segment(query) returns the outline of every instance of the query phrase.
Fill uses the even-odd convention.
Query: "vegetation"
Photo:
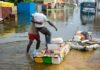
[[[36,2],[40,3],[38,2],[42,3],[44,1],[42,0],[2,0],[0,1],[5,1],[13,3],[14,3],[16,6],[19,1],[24,2],[32,2],[32,1]]]
[[[28,2],[32,2],[32,0],[6,0],[4,1],[13,2],[14,3],[19,1]]]
[[[32,0],[22,0],[25,2],[32,2]]]
[[[19,2],[18,1],[28,2],[32,2],[32,0],[5,0],[5,1],[14,3],[15,5]]]

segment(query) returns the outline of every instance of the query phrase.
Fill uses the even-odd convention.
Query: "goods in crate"
[[[47,50],[45,49],[39,51],[38,54],[34,55],[33,54],[34,61],[38,63],[42,63],[55,64],[60,64],[63,60],[65,56],[66,56],[70,49],[70,46],[66,43],[62,42],[64,43],[58,44],[56,43],[58,42],[55,43],[51,44],[53,43],[49,44],[48,45],[48,49]],[[54,47],[55,47],[55,48],[54,49]]]
[[[80,33],[83,31],[80,31],[76,32],[76,33],[74,37],[70,43],[69,41],[70,46],[74,49],[83,50],[87,51],[85,50],[92,50],[97,48],[100,47],[100,40],[97,39],[92,37],[92,32],[83,32],[83,34]],[[85,35],[85,36],[84,37],[84,35]]]

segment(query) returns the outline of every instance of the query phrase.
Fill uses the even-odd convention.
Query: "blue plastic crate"
[[[19,14],[30,15],[36,11],[36,4],[32,2],[27,3],[21,2],[22,3],[18,3],[17,8],[17,12],[19,16]]]
[[[31,23],[31,19],[32,19],[31,15],[25,15],[22,14],[18,15],[18,23],[29,23],[27,24]]]

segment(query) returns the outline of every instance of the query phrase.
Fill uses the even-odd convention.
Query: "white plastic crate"
[[[52,64],[60,64],[62,62],[62,58],[60,57],[52,57]]]
[[[56,44],[48,44],[48,50],[51,50],[60,49],[60,45]]]
[[[51,39],[51,43],[63,43],[63,41],[64,43],[63,38],[59,37],[60,38],[53,38]]]

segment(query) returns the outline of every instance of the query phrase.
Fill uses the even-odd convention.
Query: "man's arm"
[[[58,29],[54,26],[56,25],[54,25],[49,21],[47,21],[51,26],[55,28],[56,32],[57,30]]]

